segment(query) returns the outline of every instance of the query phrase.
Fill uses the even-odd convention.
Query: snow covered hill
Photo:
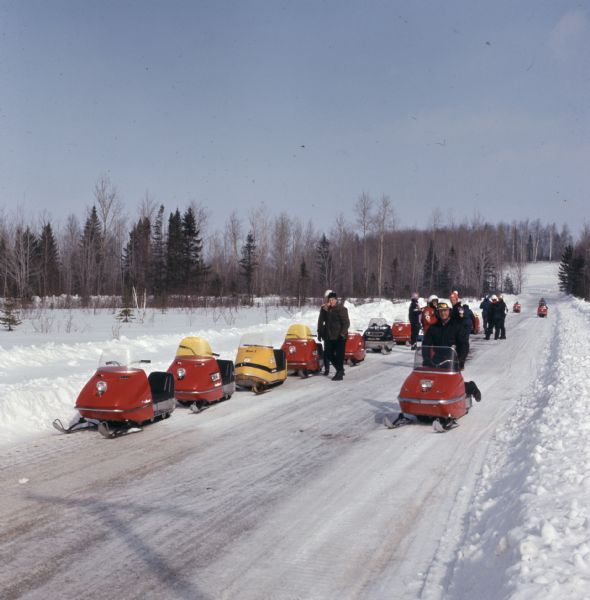
[[[121,340],[112,340],[113,314],[75,315],[76,327],[56,327],[49,338],[24,328],[0,337],[0,496],[0,587],[7,598],[314,598],[411,599],[587,598],[590,587],[590,486],[586,373],[589,360],[589,305],[558,294],[555,264],[529,265],[520,315],[511,313],[507,320],[507,340],[487,341],[475,335],[465,374],[482,388],[483,398],[452,432],[442,435],[419,423],[392,431],[382,426],[383,416],[398,414],[397,393],[413,361],[408,347],[397,347],[390,355],[369,354],[363,364],[349,369],[342,383],[319,376],[303,380],[292,376],[281,386],[259,397],[245,391],[197,415],[179,407],[168,420],[145,427],[143,433],[109,441],[88,430],[65,437],[49,427],[52,418],[71,419],[76,395],[94,370],[102,348],[123,344],[152,361],[151,369],[167,369],[182,335],[203,335],[223,358],[233,358],[242,333],[265,329],[279,346],[290,323],[303,322],[315,329],[316,309],[295,313],[257,309],[232,314],[187,312],[151,313],[142,325],[135,323],[121,330]],[[405,318],[408,303],[381,302],[349,307],[353,328],[363,329],[371,317]],[[549,318],[538,319],[534,310],[541,294],[549,301]]]

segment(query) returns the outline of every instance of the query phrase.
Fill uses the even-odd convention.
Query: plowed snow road
[[[370,354],[362,365],[348,369],[344,382],[333,382],[321,376],[303,380],[291,377],[284,385],[258,397],[244,391],[198,415],[178,407],[171,419],[146,427],[142,433],[107,441],[94,432],[47,436],[33,443],[12,445],[3,454],[0,465],[0,586],[2,598],[187,598],[285,599],[290,598],[415,598],[426,595],[443,597],[448,573],[463,532],[463,521],[481,467],[492,458],[485,454],[495,426],[503,420],[536,375],[542,348],[550,342],[552,319],[538,319],[531,311],[507,319],[508,340],[486,342],[481,335],[472,338],[473,353],[464,375],[477,381],[484,397],[454,431],[436,435],[430,426],[417,424],[391,431],[381,425],[384,414],[398,414],[396,396],[413,360],[410,349],[398,347],[388,356]],[[536,304],[538,289],[520,297],[524,304]],[[550,305],[559,301],[547,294]]]

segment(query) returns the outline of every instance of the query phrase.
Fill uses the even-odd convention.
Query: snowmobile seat
[[[274,356],[276,364],[277,370],[281,371],[285,369],[286,360],[286,356],[284,351],[280,349],[274,349]]]
[[[232,360],[217,359],[217,361],[220,371],[223,385],[233,382],[235,380],[234,371],[234,364]]]
[[[152,395],[152,399],[154,403],[162,402],[171,398],[174,396],[174,379],[172,373],[162,372],[153,372],[149,374],[148,379]]]

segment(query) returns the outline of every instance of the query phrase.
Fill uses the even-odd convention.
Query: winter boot
[[[343,381],[344,371],[340,370],[336,372],[336,373],[332,379],[334,381]]]

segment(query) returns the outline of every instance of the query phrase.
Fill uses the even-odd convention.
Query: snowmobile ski
[[[80,430],[92,428],[96,427],[96,424],[89,422],[84,418],[80,418],[80,420],[66,428],[63,424],[60,419],[55,419],[52,423],[53,427],[61,433],[67,434],[75,432]]]
[[[449,430],[459,426],[459,424],[456,419],[445,419],[441,421],[440,419],[435,419],[433,422],[433,430],[438,433],[443,433]]]
[[[202,412],[208,408],[209,404],[208,403],[200,402],[193,402],[189,407],[192,413],[198,414]]]
[[[393,421],[386,415],[383,420],[383,423],[387,428],[392,429],[398,428],[406,424],[414,422],[403,414],[404,413],[399,413],[396,419]]]
[[[111,429],[106,421],[101,421],[98,426],[98,431],[101,435],[107,439],[110,439],[123,436],[125,435],[142,431],[142,428],[136,427],[119,427]]]

